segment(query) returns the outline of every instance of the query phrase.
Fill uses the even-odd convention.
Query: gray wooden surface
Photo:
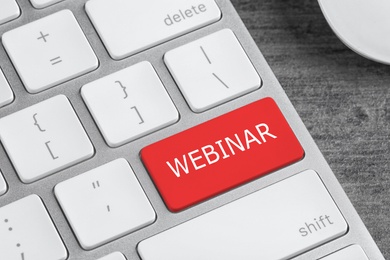
[[[323,16],[317,2],[313,0],[232,0],[240,15],[310,132],[378,245],[386,259],[390,259],[390,171],[389,167],[390,145],[390,67],[373,62],[361,57],[350,50],[334,35]]]

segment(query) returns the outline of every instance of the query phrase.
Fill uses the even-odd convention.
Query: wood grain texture
[[[356,54],[345,46],[333,33],[323,16],[317,2],[313,0],[232,0],[240,15],[281,84],[322,152],[384,255],[385,259],[390,259],[390,170],[389,166],[390,150],[390,67],[370,61]]]

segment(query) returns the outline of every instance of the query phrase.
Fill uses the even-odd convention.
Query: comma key
[[[55,194],[80,244],[84,249],[89,250],[142,228],[154,222],[156,215],[150,203],[128,163],[125,159],[117,159],[108,163],[60,183],[55,188]],[[117,260],[123,258],[111,256],[99,260]]]

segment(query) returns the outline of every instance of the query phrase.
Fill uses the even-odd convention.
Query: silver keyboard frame
[[[218,22],[147,50],[120,61],[115,61],[110,57],[88,17],[84,7],[86,0],[66,0],[43,9],[34,9],[28,0],[17,0],[22,12],[19,18],[0,26],[0,34],[60,10],[69,9],[73,12],[99,60],[99,68],[92,72],[37,94],[29,94],[25,89],[3,47],[0,48],[0,66],[14,91],[15,99],[13,103],[0,109],[0,118],[59,94],[65,94],[72,104],[95,148],[95,154],[93,158],[30,184],[25,184],[20,181],[4,149],[0,145],[0,168],[9,187],[7,193],[0,197],[0,207],[31,194],[40,195],[68,251],[70,260],[94,260],[115,251],[123,253],[127,259],[140,259],[136,250],[139,241],[263,188],[307,169],[314,169],[320,176],[349,225],[348,234],[315,249],[293,258],[297,260],[310,259],[317,259],[351,244],[360,244],[370,259],[377,260],[384,259],[358,215],[284,92],[255,43],[230,2],[226,0],[215,0],[222,11],[222,19]],[[172,213],[168,211],[157,190],[140,160],[139,153],[142,148],[152,143],[264,97],[272,97],[278,104],[306,152],[302,161],[281,169],[266,176],[241,186],[179,213]],[[129,162],[154,209],[157,215],[156,222],[144,228],[90,251],[83,250],[77,241],[54,195],[53,189],[56,184],[120,157],[124,158]],[[146,60],[153,65],[177,108],[181,119],[175,124],[117,148],[110,148],[105,142],[80,95],[80,88],[85,84],[137,63]],[[163,56],[167,51],[224,28],[229,28],[233,30],[262,79],[262,88],[202,113],[192,113],[163,62]]]

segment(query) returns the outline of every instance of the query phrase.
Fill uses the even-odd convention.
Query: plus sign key
[[[36,38],[39,40],[44,40],[42,41],[47,42],[47,36],[48,38],[49,34],[43,34],[41,31],[40,33],[40,37]]]
[[[27,90],[31,93],[36,93],[60,84],[89,72],[98,67],[98,61],[86,38],[71,11],[67,10],[63,10],[15,29],[4,33],[2,38],[2,42]]]

